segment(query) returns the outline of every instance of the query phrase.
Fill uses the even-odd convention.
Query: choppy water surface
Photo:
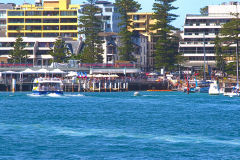
[[[128,160],[162,159],[240,159],[240,98],[232,98],[221,96],[210,96],[207,94],[195,94],[187,95],[183,93],[173,92],[140,92],[141,96],[134,97],[133,92],[123,93],[88,93],[74,94],[66,93],[65,96],[34,96],[30,93],[2,93],[0,95],[0,159],[20,160],[35,159],[65,159],[74,160],[78,159],[82,160],[103,159],[130,159]]]

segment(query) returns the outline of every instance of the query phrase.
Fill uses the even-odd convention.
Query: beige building
[[[153,33],[156,33],[156,31],[151,30],[151,26],[155,24],[156,22],[156,20],[152,19],[152,17],[153,13],[143,13],[131,12],[133,13],[128,13],[129,16],[131,21],[132,21],[132,25],[135,27],[133,28],[128,29],[131,31],[136,31],[145,36],[148,37],[147,54],[147,65],[148,70],[153,70],[154,68],[154,63],[153,54],[155,49],[155,45]]]

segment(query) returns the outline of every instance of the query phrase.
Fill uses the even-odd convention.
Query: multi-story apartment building
[[[12,8],[16,5],[12,3],[5,4],[1,3],[0,4],[0,37],[6,37],[7,20],[7,10],[10,9],[14,9]]]
[[[28,53],[28,58],[27,63],[29,63],[35,65],[50,65],[50,61],[53,57],[49,54],[49,52],[53,47],[55,42],[57,38],[49,38],[23,37],[23,42],[25,46],[24,51],[25,49]],[[14,42],[15,44],[16,39],[15,37],[11,37],[7,38],[8,37],[0,38],[0,63],[7,63],[10,57],[10,51],[13,50]],[[72,54],[79,54],[80,48],[81,50],[81,45],[82,45],[80,41],[73,41],[68,39],[64,39],[67,47],[69,51]]]
[[[239,13],[240,9],[239,2],[231,2],[229,3],[224,3],[220,5],[212,5],[208,6],[208,14],[204,15],[187,15],[185,19],[184,31],[181,35],[183,40],[180,43],[179,47],[179,51],[183,53],[187,60],[184,66],[195,67],[199,68],[203,66],[204,62],[204,54],[205,56],[205,64],[213,66],[215,65],[215,52],[214,45],[215,47],[214,41],[216,37],[219,33],[223,25],[228,22],[233,18],[235,18],[231,13]],[[232,45],[231,48],[225,51],[227,53],[234,53],[235,51],[236,45]],[[230,62],[234,58],[229,57]]]
[[[59,37],[57,36],[72,38],[76,40],[78,37],[78,31],[77,27],[78,23],[78,10],[80,7],[80,5],[71,5],[71,0],[44,0],[43,2],[40,0],[36,0],[34,5],[30,4],[24,4],[16,7],[15,9],[7,10],[7,37],[16,37],[19,33],[24,37]]]
[[[106,32],[113,32],[118,33],[120,31],[119,22],[121,22],[120,17],[121,16],[120,13],[117,12],[117,9],[113,3],[106,1],[97,1],[96,4],[96,6],[100,8],[101,10],[100,16],[101,14],[103,21],[103,31]]]
[[[129,28],[130,31],[136,31],[141,34],[147,37],[148,37],[147,54],[147,69],[149,70],[153,70],[154,68],[154,62],[153,55],[155,48],[154,36],[153,33],[156,33],[156,30],[151,30],[151,26],[155,24],[156,22],[157,21],[152,18],[153,13],[145,13],[131,12],[133,13],[128,13],[129,16],[131,21],[132,21],[132,26],[133,24],[134,28]]]
[[[140,68],[141,68],[142,71],[147,71],[148,68],[147,63],[147,59],[148,37],[141,34],[138,34],[132,38],[132,40],[134,44],[134,49],[135,47],[133,54],[134,58],[135,56],[136,61],[136,65]]]
[[[120,14],[118,13],[116,8],[114,4],[110,2],[106,1],[98,1],[97,0],[96,5],[100,10],[100,11],[96,16],[100,19],[102,20],[102,33],[100,33],[100,35],[102,38],[104,42],[102,46],[103,48],[104,53],[103,54],[103,63],[110,64],[116,63],[115,62],[117,54],[117,42],[116,44],[117,37],[117,33],[119,33],[120,29],[120,28],[118,25],[120,21]],[[88,5],[89,4],[81,5],[81,6],[79,10],[79,17],[83,16],[81,12],[84,8],[84,7]],[[80,35],[80,39],[86,40],[85,39],[85,35]],[[81,28],[78,29],[81,30]]]

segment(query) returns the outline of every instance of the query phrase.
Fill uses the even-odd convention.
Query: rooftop
[[[15,7],[13,6],[17,6],[13,3],[9,3],[5,4],[4,3],[0,3],[0,9],[13,9]]]

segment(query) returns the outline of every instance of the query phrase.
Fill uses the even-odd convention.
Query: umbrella
[[[36,71],[34,71],[28,68],[28,69],[25,70],[20,73],[36,73]]]
[[[36,73],[48,73],[50,71],[46,69],[40,69],[35,72]]]
[[[58,74],[62,74],[67,73],[59,69],[55,69],[51,71],[49,72],[51,73]]]
[[[68,74],[68,75],[65,76],[67,77],[73,77],[78,75],[77,72],[70,71]]]

